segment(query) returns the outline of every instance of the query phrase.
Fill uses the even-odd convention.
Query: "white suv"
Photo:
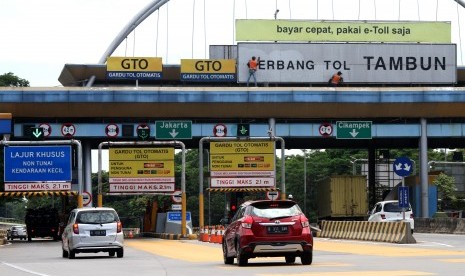
[[[369,214],[368,221],[380,222],[385,221],[389,222],[394,221],[402,221],[403,219],[402,208],[398,204],[398,200],[392,200],[390,201],[384,201],[376,203],[373,209]],[[410,223],[411,231],[413,234],[414,226],[414,218],[411,206],[409,204],[409,208],[405,208],[405,221]]]
[[[87,253],[108,252],[110,257],[117,255],[118,258],[122,258],[124,253],[124,239],[122,225],[117,213],[113,208],[98,207],[96,208],[79,208],[71,211],[67,224],[62,235],[62,255],[65,259],[67,257],[71,259],[75,258],[75,253]]]

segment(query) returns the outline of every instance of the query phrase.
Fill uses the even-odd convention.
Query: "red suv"
[[[238,209],[225,231],[222,245],[224,260],[224,264],[233,264],[236,257],[238,266],[246,266],[249,258],[262,257],[275,257],[284,256],[286,263],[294,263],[297,256],[300,257],[303,265],[311,265],[313,256],[313,239],[308,220],[299,207],[296,202],[289,200],[279,200],[275,201],[267,200],[260,200],[258,201],[249,201],[242,204]]]

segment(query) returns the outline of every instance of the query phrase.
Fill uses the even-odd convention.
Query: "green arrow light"
[[[37,140],[44,138],[44,133],[43,128],[33,127],[31,133],[32,137],[30,138]]]
[[[240,133],[243,135],[247,134],[248,131],[243,125],[241,129],[240,128]]]
[[[141,140],[145,140],[149,138],[150,134],[149,136],[149,129],[138,129],[137,132],[138,136]]]

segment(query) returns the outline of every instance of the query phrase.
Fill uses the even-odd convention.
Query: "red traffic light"
[[[236,211],[236,205],[231,205],[231,211]]]

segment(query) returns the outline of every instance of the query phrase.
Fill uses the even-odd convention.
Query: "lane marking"
[[[357,243],[355,247],[353,243],[337,241],[321,240],[314,240],[314,251],[323,251],[345,253],[349,253],[359,255],[390,256],[388,257],[407,257],[430,256],[465,256],[465,252],[457,250],[435,249],[404,247],[386,244],[367,244]],[[383,250],[378,249],[382,246]]]
[[[374,276],[372,275],[380,276],[417,276],[432,275],[436,275],[436,274],[425,272],[416,271],[400,270],[396,271],[361,271],[339,272],[310,272],[287,274],[259,274],[257,275],[270,276],[285,276],[312,275],[335,276]]]
[[[18,270],[28,273],[41,276],[51,276],[47,274],[44,274],[33,271],[23,268],[19,266],[8,263],[2,262],[2,264]]]
[[[465,259],[435,259],[438,261],[452,263],[465,263]]]

